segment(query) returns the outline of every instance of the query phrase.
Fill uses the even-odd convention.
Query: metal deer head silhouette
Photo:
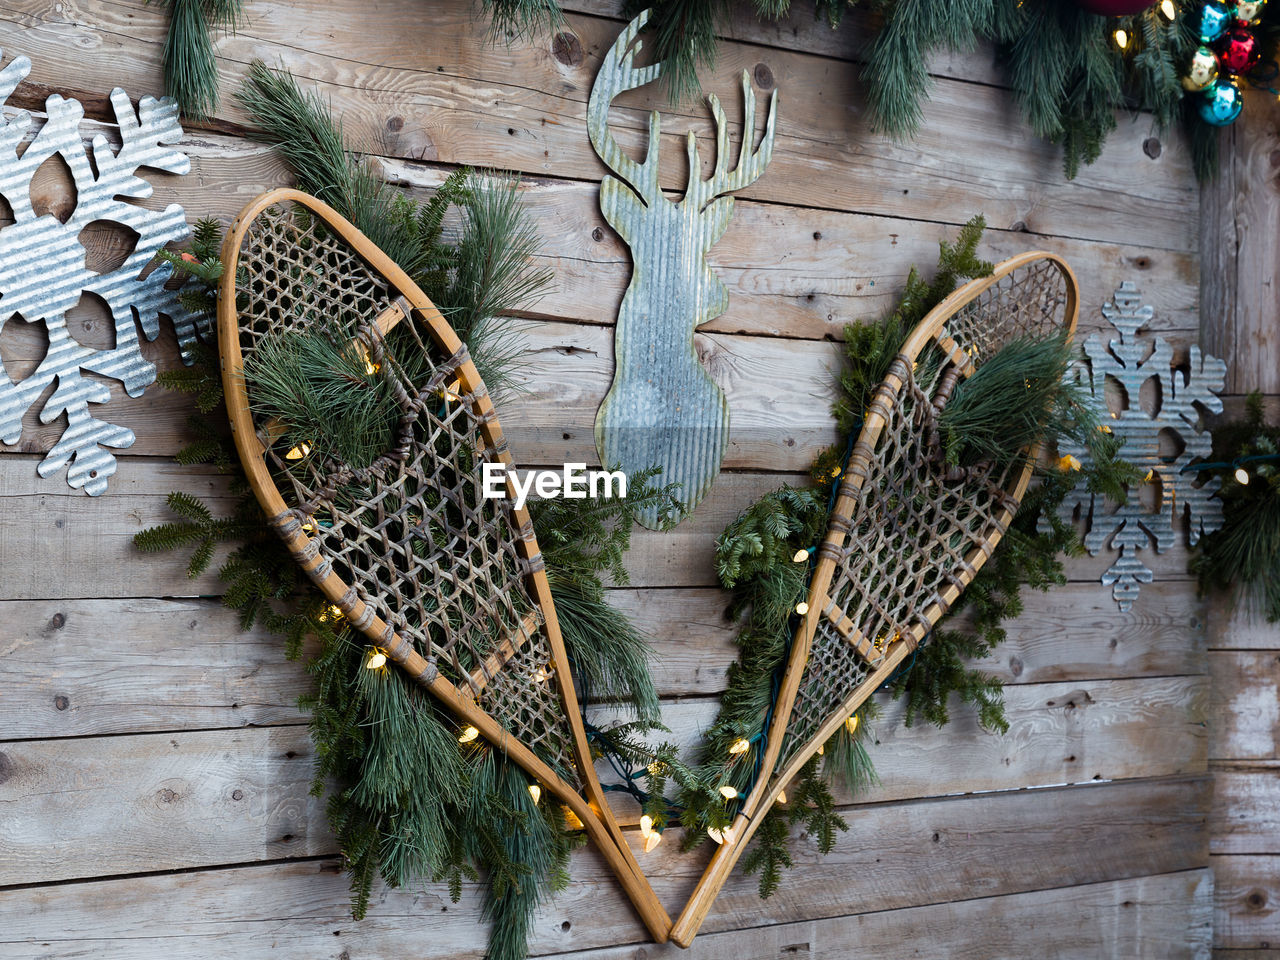
[[[753,151],[756,99],[745,70],[742,79],[745,107],[742,145],[736,167],[729,170],[729,123],[716,95],[707,96],[716,129],[716,161],[711,178],[703,180],[695,134],[687,134],[689,181],[683,197],[677,201],[664,196],[658,181],[661,118],[657,110],[650,114],[645,160],[638,163],[625,154],[607,128],[610,104],[619,93],[645,85],[660,77],[661,63],[638,69],[632,63],[642,44],[633,41],[650,16],[647,10],[630,22],[605,56],[588,101],[588,130],[593,147],[615,176],[606,176],[601,183],[600,204],[604,217],[630,247],[634,271],[619,310],[615,333],[615,371],[612,385],[598,411],[595,426],[598,452],[603,465],[620,464],[628,474],[653,466],[662,468],[661,483],[680,483],[678,498],[687,513],[705,496],[718,473],[729,435],[729,413],[726,397],[698,360],[693,334],[698,327],[720,315],[728,306],[728,292],[704,258],[725,232],[733,211],[733,192],[758,180],[770,161],[773,148],[777,93],[772,94],[763,139]],[[640,519],[646,526],[656,527],[662,519],[654,510]]]

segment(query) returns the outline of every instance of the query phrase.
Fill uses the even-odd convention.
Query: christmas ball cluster
[[[1242,111],[1243,97],[1239,79],[1257,66],[1260,56],[1260,47],[1251,27],[1259,17],[1267,0],[1232,4],[1210,0],[1201,7],[1199,27],[1200,45],[1194,54],[1182,79],[1184,89],[1203,94],[1197,109],[1203,121],[1214,126],[1222,126],[1232,123]]]

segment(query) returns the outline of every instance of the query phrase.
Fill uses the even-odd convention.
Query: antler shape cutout
[[[671,922],[648,884],[607,805],[595,772],[545,570],[530,518],[516,503],[509,476],[505,498],[483,495],[485,463],[512,464],[494,409],[465,345],[418,286],[389,257],[333,209],[306,194],[283,189],[264,194],[246,207],[225,238],[218,314],[223,380],[235,443],[255,494],[271,524],[307,574],[349,622],[455,716],[466,738],[482,737],[521,767],[576,815],[616,875],[655,941],[666,940]],[[365,467],[284,445],[282,425],[256,410],[244,374],[245,361],[276,338],[318,328],[336,319],[394,394],[401,413],[391,448]],[[401,364],[420,372],[411,382]]]
[[[1078,309],[1077,285],[1067,264],[1050,253],[1027,253],[1001,263],[991,276],[969,282],[945,299],[913,330],[874,396],[847,464],[809,587],[806,611],[794,635],[756,781],[670,935],[682,947],[691,942],[765,812],[820,747],[897,668],[955,602],[995,549],[1019,506],[1034,467],[1035,451],[1003,468],[952,470],[939,453],[933,428],[956,383],[1012,340],[1074,333]]]
[[[636,69],[633,58],[642,46],[635,38],[650,16],[647,10],[630,22],[605,56],[588,101],[588,130],[593,147],[616,177],[606,176],[601,183],[600,204],[604,217],[630,247],[635,268],[620,307],[615,330],[615,372],[612,385],[598,411],[595,426],[598,453],[604,465],[620,464],[627,474],[658,465],[663,483],[681,483],[679,497],[687,513],[705,496],[718,473],[729,436],[729,408],[723,392],[699,362],[693,336],[695,329],[722,314],[728,305],[728,291],[706,262],[706,254],[727,230],[735,201],[729,194],[758,180],[770,161],[774,142],[777,92],[772,93],[763,138],[752,150],[757,104],[746,70],[741,77],[744,100],[743,142],[736,167],[729,169],[729,123],[717,96],[707,96],[716,129],[716,159],[712,177],[703,181],[695,133],[688,133],[689,183],[679,202],[665,196],[658,183],[661,118],[657,110],[650,114],[645,160],[639,163],[627,156],[608,129],[610,103],[622,92],[646,85],[660,76],[662,64]],[[652,529],[661,521],[656,509],[640,517]]]

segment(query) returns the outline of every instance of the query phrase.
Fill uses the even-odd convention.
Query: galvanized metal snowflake
[[[1080,485],[1066,498],[1061,508],[1063,519],[1082,518],[1087,526],[1083,545],[1095,556],[1107,545],[1121,554],[1100,579],[1110,586],[1122,612],[1130,609],[1143,583],[1152,582],[1154,573],[1139,559],[1139,552],[1152,545],[1158,553],[1173,544],[1175,516],[1185,515],[1190,545],[1222,525],[1222,507],[1216,497],[1217,479],[1201,484],[1195,472],[1183,469],[1211,452],[1211,435],[1199,425],[1202,411],[1221,413],[1223,403],[1216,394],[1225,387],[1225,362],[1202,354],[1198,346],[1191,346],[1189,368],[1173,368],[1173,348],[1161,337],[1137,339],[1137,333],[1153,319],[1153,308],[1144,304],[1135,283],[1125,281],[1101,311],[1121,336],[1107,341],[1096,332],[1083,343],[1084,360],[1068,374],[1089,384],[1100,421],[1126,441],[1119,455],[1145,469],[1156,494],[1155,509],[1144,508],[1139,491],[1131,491],[1127,504],[1110,513],[1101,496],[1096,497]],[[1061,442],[1058,452],[1088,464],[1088,451],[1075,443]],[[1113,380],[1112,403],[1108,403],[1106,383]],[[1156,389],[1147,391],[1144,402],[1143,386],[1149,383]]]
[[[196,337],[209,335],[211,319],[188,312],[166,286],[174,271],[163,262],[142,279],[140,275],[164,245],[190,233],[182,206],[174,203],[157,212],[130,202],[152,196],[152,185],[135,174],[143,167],[182,175],[190,170],[189,158],[173,146],[182,136],[177,107],[171,100],[141,99],[136,113],[123,89],[117,88],[109,95],[123,142],[117,151],[100,133],[87,146],[79,131],[84,112],[80,102],[53,94],[46,99],[46,120],[23,151],[33,119],[25,110],[0,119],[0,193],[11,209],[14,222],[0,229],[0,329],[16,314],[29,322],[42,321],[48,336],[48,350],[34,370],[17,382],[0,375],[0,441],[14,445],[21,437],[23,416],[52,383],[57,385],[39,412],[40,422],[50,423],[65,413],[68,425],[37,470],[46,477],[68,466],[67,483],[92,495],[103,493],[117,463],[106,448],[126,448],[136,440],[132,430],[94,418],[88,406],[110,400],[109,386],[88,373],[120,381],[129,397],[137,397],[156,379],[156,368],[140,352],[139,328],[148,341],[157,338],[161,313],[173,320],[184,362]],[[49,212],[38,216],[32,206],[31,182],[41,164],[59,154],[70,171],[76,191],[75,207],[64,222]],[[119,267],[101,274],[89,269],[79,235],[94,221],[106,221],[134,230],[138,241]],[[114,324],[115,347],[102,349],[82,345],[67,331],[66,314],[87,294],[104,301]],[[19,55],[0,71],[0,108],[31,70],[30,59]]]

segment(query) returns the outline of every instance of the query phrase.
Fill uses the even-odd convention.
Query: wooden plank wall
[[[440,888],[377,892],[367,921],[353,923],[322,801],[308,794],[313,747],[294,701],[307,682],[271,637],[238,631],[211,575],[188,581],[177,558],[134,553],[130,536],[166,518],[164,495],[179,486],[229,505],[226,479],[209,468],[174,466],[189,402],[155,388],[113,410],[138,436],[105,495],[93,500],[34,473],[54,434],[30,418],[21,443],[0,458],[0,952],[9,957],[478,957],[483,952],[475,888],[455,907]],[[937,242],[978,211],[991,221],[986,247],[993,259],[1037,247],[1066,254],[1083,283],[1083,330],[1101,329],[1100,305],[1123,279],[1137,280],[1156,309],[1158,330],[1182,348],[1198,335],[1198,194],[1182,143],[1156,137],[1146,119],[1124,116],[1101,161],[1064,183],[1057,152],[1031,138],[984,52],[940,57],[922,136],[900,145],[868,133],[858,76],[859,31],[831,33],[801,13],[775,27],[737,21],[706,81],[738,115],[737,73],[781,94],[774,165],[739,201],[732,226],[710,258],[732,292],[730,309],[698,336],[703,359],[729,395],[734,424],[722,476],[693,519],[668,535],[637,533],[629,585],[613,597],[656,637],[656,670],[669,726],[690,743],[712,715],[734,647],[710,561],[714,535],[757,495],[799,476],[834,433],[826,410],[844,322],[881,313],[894,299],[911,264],[932,264]],[[733,879],[689,957],[1207,957],[1210,948],[1205,620],[1180,549],[1155,559],[1159,580],[1123,615],[1096,580],[1106,560],[1072,559],[1069,585],[1031,600],[989,668],[1008,683],[1009,735],[984,734],[962,707],[948,729],[903,728],[891,707],[872,748],[884,784],[844,806],[851,828],[825,860],[803,839],[782,892],[761,904],[752,879]],[[517,459],[527,465],[593,458],[591,419],[611,375],[611,322],[628,275],[628,255],[595,208],[600,167],[584,134],[585,99],[602,53],[622,26],[615,0],[573,0],[562,35],[529,44],[491,45],[463,0],[248,0],[244,28],[216,43],[225,102],[213,121],[187,129],[192,174],[160,181],[154,200],[227,221],[248,198],[287,179],[229,96],[255,56],[310,78],[343,118],[349,139],[419,197],[460,163],[517,170],[558,280],[528,329],[527,392],[503,412]],[[105,94],[119,83],[133,96],[159,91],[164,11],[140,0],[10,0],[0,10],[0,50],[30,55],[35,69],[12,103],[38,112],[53,90],[82,99],[92,121],[109,121]],[[604,958],[676,956],[650,945],[596,854],[575,854],[572,885],[541,913],[532,941],[536,955]],[[712,136],[704,111],[641,90],[613,113],[621,140],[637,144],[647,106],[664,107],[664,184],[681,185],[683,130]],[[679,911],[704,863],[668,842],[641,859],[670,910]],[[30,368],[43,347],[25,324],[9,323],[1,340],[12,369]],[[67,204],[66,189],[49,179],[38,193],[47,207]],[[152,350],[165,367],[175,363],[171,338]],[[72,326],[86,337],[95,319],[85,313]]]
[[[1211,861],[1216,882],[1214,952],[1224,960],[1244,960],[1280,949],[1280,626],[1266,624],[1233,598],[1218,598],[1207,616],[1212,697],[1210,763],[1215,785],[1211,832]],[[1248,97],[1244,116],[1223,135],[1229,152],[1219,181],[1203,191],[1203,338],[1206,349],[1228,360],[1228,415],[1242,413],[1244,395],[1257,389],[1264,394],[1270,420],[1280,416],[1280,313],[1275,282],[1280,261],[1280,193],[1274,173],[1280,165],[1280,124],[1272,97],[1260,95]]]

